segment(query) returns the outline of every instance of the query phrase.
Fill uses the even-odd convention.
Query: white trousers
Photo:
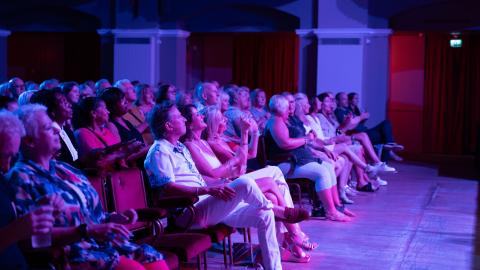
[[[286,202],[286,207],[294,207],[293,199],[292,199],[288,185],[282,172],[279,167],[275,166],[265,166],[267,167],[246,174],[246,176],[256,179],[267,177],[271,177],[277,185],[281,194]],[[280,236],[288,231],[284,225],[283,222],[276,222],[277,240],[282,239]]]
[[[306,178],[311,180],[315,182],[315,190],[318,192],[333,187],[337,182],[335,173],[333,165],[328,162],[322,162],[321,164],[317,162],[311,162],[301,166],[296,166],[294,172],[288,177],[297,178]],[[278,165],[278,166],[285,175],[289,171],[290,167],[290,163],[282,163]]]
[[[272,202],[266,199],[252,177],[249,175],[244,175],[227,185],[236,191],[236,196],[232,200],[226,201],[210,196],[208,196],[195,204],[195,216],[193,220],[192,228],[195,229],[203,228],[220,223],[223,223],[232,227],[253,227],[257,229],[259,242],[262,251],[263,263],[265,269],[278,270],[282,270],[280,252],[276,236],[275,221],[274,214],[272,210],[273,206]]]

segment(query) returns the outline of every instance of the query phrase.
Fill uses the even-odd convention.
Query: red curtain
[[[233,82],[239,85],[244,85],[253,88],[261,88],[265,90],[268,96],[285,91],[297,92],[297,87],[298,77],[297,73],[298,69],[298,39],[295,33],[289,32],[278,32],[276,33],[238,33],[234,34],[233,49]]]
[[[472,154],[476,151],[480,122],[480,36],[472,33],[462,33],[463,46],[459,48],[451,48],[449,42],[451,38],[450,34],[432,33],[426,35],[425,74],[424,119],[424,134],[423,139],[424,151],[428,153],[464,155]]]
[[[17,76],[25,80],[32,80],[40,84],[44,80],[54,77],[61,80],[70,80],[81,82],[88,80],[98,80],[100,75],[100,38],[98,34],[94,32],[77,32],[73,33],[53,32],[49,33],[41,32],[14,32],[8,39],[8,77],[12,77]]]

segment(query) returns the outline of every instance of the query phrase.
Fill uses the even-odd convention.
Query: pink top
[[[106,147],[106,145],[110,146],[121,142],[120,138],[113,134],[108,128],[104,128],[101,133],[97,132],[94,133],[94,131],[87,128],[81,128],[75,131],[75,137],[77,141],[79,150],[79,156],[83,157],[91,151],[95,149],[102,149]]]

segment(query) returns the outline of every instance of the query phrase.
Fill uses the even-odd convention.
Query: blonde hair
[[[199,112],[204,116],[204,120],[208,127],[204,130],[203,134],[203,138],[206,140],[214,138],[215,135],[217,135],[218,130],[221,120],[222,122],[223,115],[220,110],[217,106],[208,106],[203,109]]]

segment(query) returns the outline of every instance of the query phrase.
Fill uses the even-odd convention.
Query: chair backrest
[[[141,170],[137,168],[131,168],[113,172],[110,176],[111,189],[114,211],[120,213],[126,210],[130,209],[147,208],[147,203],[144,182]],[[137,229],[141,227],[145,227],[145,223],[140,223],[127,226],[131,229]]]
[[[107,201],[107,181],[106,177],[102,176],[89,176],[88,178],[90,182],[94,188],[97,192],[99,196],[102,206],[105,211],[109,211]]]

